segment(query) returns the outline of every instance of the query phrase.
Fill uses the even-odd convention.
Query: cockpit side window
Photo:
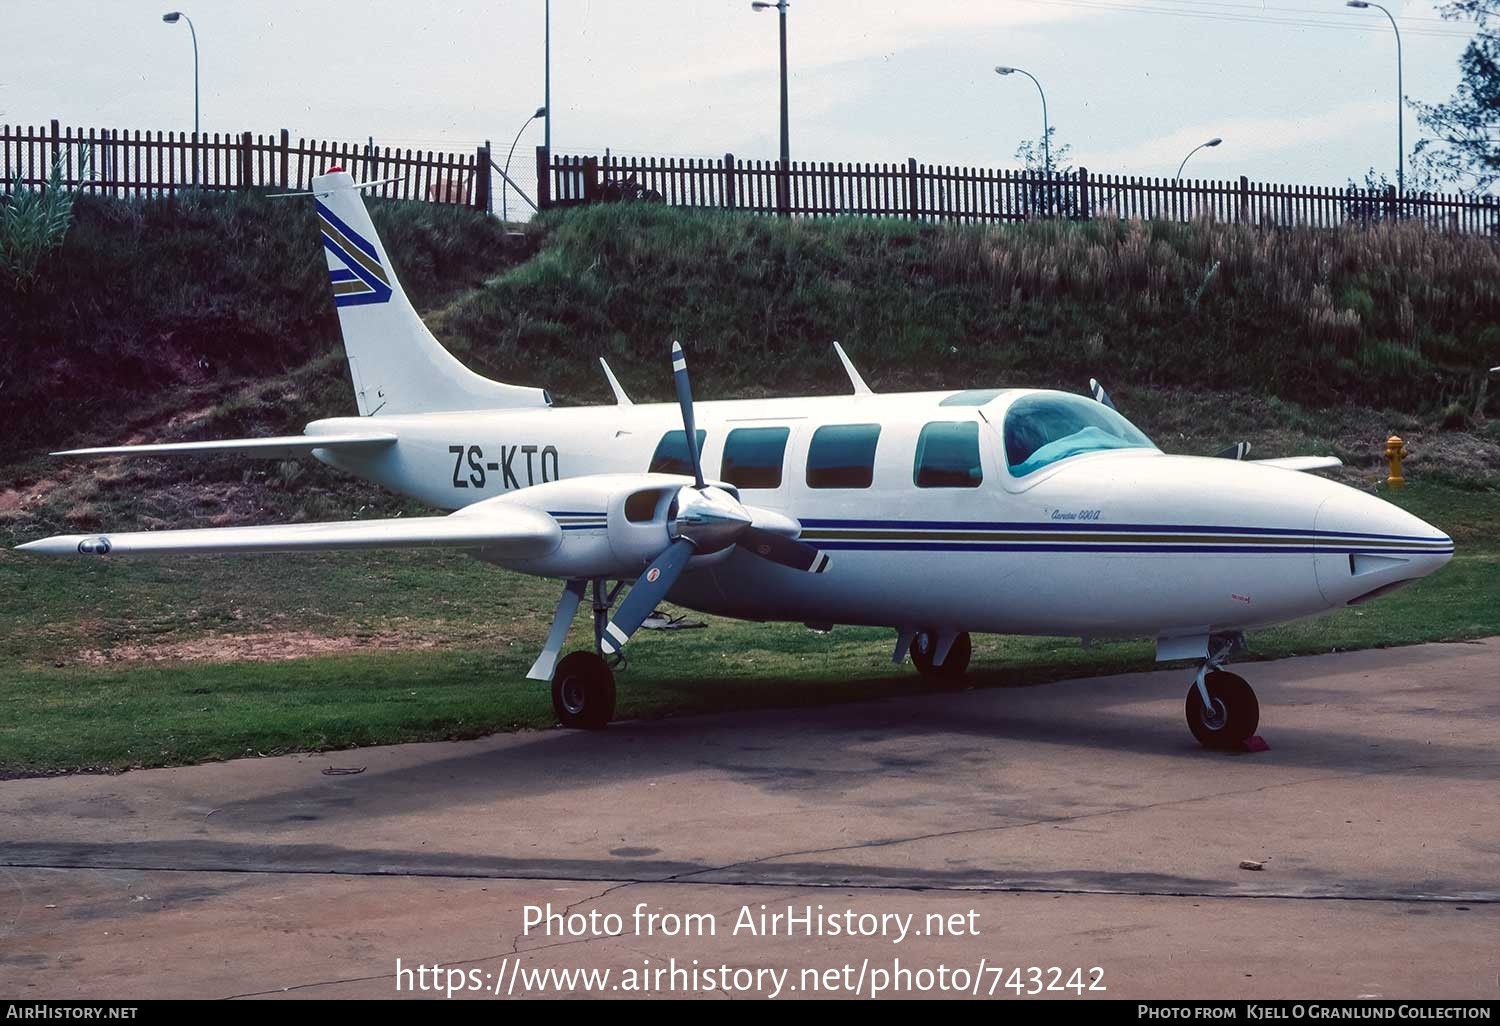
[[[917,441],[914,471],[915,484],[922,488],[980,487],[983,478],[981,465],[977,421],[933,422],[924,426]]]
[[[692,476],[693,472],[689,455],[685,430],[667,431],[660,441],[649,465],[648,472]],[[707,431],[699,428],[695,433],[701,458]]]
[[[1023,477],[1068,457],[1088,452],[1119,449],[1156,448],[1149,438],[1116,411],[1090,399],[1062,394],[1034,394],[1017,399],[1006,412],[1003,433],[1007,463],[1014,477]]]

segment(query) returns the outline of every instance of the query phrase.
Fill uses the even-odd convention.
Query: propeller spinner
[[[794,523],[782,515],[745,506],[726,489],[707,484],[703,476],[694,415],[693,400],[684,351],[677,341],[672,348],[674,383],[682,417],[694,484],[681,488],[673,505],[675,512],[668,526],[670,544],[653,560],[632,587],[603,632],[601,646],[606,654],[613,654],[623,646],[668,593],[694,554],[712,553],[734,544],[754,555],[800,571],[822,573],[828,569],[830,558],[814,547],[786,535]]]

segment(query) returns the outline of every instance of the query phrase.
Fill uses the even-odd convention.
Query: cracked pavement
[[[507,966],[628,968],[697,959],[705,965],[828,969],[853,964],[1103,967],[1108,997],[1500,997],[1500,639],[1244,664],[1238,669],[1258,690],[1269,753],[1224,756],[1197,749],[1181,717],[1190,672],[1180,669],[1021,688],[943,693],[840,706],[617,723],[602,733],[551,731],[130,773],[0,781],[0,997],[395,997],[395,960],[504,973]],[[742,905],[977,916],[978,935],[887,938],[734,935]],[[624,936],[578,937],[522,931],[524,906],[551,904],[555,911],[620,913]],[[713,914],[714,937],[636,936],[629,927],[638,904],[657,912]],[[366,766],[358,775],[324,776],[325,767]]]

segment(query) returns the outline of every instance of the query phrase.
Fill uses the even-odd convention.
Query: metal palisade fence
[[[777,161],[745,161],[728,154],[721,158],[680,158],[554,155],[537,148],[538,203],[542,208],[626,199],[651,199],[678,206],[707,207],[799,216],[864,215],[931,221],[996,222],[1051,217],[1082,219],[1105,216],[1186,220],[1208,215],[1221,221],[1273,226],[1332,227],[1392,219],[1418,220],[1443,231],[1500,234],[1500,202],[1493,196],[1298,185],[1252,182],[1248,178],[1220,181],[1099,174],[1083,169],[1061,173],[925,164],[912,158],[900,163],[793,162],[784,173]],[[787,205],[779,205],[777,183],[783,172],[788,180]]]
[[[71,188],[113,196],[157,196],[192,187],[215,191],[268,187],[297,190],[308,188],[312,177],[337,164],[362,181],[385,181],[369,189],[369,195],[486,208],[490,202],[490,157],[487,145],[470,152],[441,152],[291,138],[286,129],[273,134],[173,132],[61,127],[55,119],[47,126],[0,126],[0,193],[16,186],[44,186],[56,160],[61,163],[65,183]]]

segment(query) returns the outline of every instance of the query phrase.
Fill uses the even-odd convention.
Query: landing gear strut
[[[1214,750],[1238,750],[1257,730],[1259,719],[1259,704],[1253,689],[1242,677],[1222,669],[1222,665],[1236,644],[1232,641],[1224,645],[1205,662],[1187,693],[1186,716],[1190,730],[1201,745]]]
[[[554,712],[561,726],[580,729],[603,729],[613,717],[616,704],[616,691],[613,669],[600,653],[602,632],[607,624],[610,610],[623,585],[618,583],[611,589],[603,579],[592,581],[595,651],[574,651],[558,661],[558,655],[589,583],[583,580],[571,580],[566,583],[546,645],[527,675],[530,679],[550,680]]]

